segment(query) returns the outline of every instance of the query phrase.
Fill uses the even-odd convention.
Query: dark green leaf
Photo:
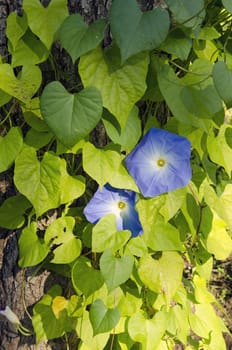
[[[24,214],[26,210],[32,206],[31,204],[24,196],[20,195],[16,195],[8,198],[5,200],[0,208],[0,227],[2,227],[10,229],[14,229],[18,228],[22,226],[25,220]]]
[[[57,82],[52,82],[46,86],[41,97],[41,111],[45,120],[58,139],[66,146],[70,147],[86,136],[97,124],[101,117],[102,109],[102,102],[100,93],[96,88],[92,87],[87,88],[76,94],[71,94],[65,89],[61,83]]]
[[[107,309],[102,300],[96,299],[91,306],[89,315],[90,319],[93,329],[93,334],[95,335],[101,333],[107,332],[114,328],[117,324],[120,318],[120,313],[118,308],[111,309]]]
[[[125,1],[123,0],[114,0],[111,7],[110,14],[110,24],[112,33],[121,51],[121,56],[123,62],[131,56],[140,52],[153,49],[159,46],[165,39],[168,33],[169,25],[169,16],[167,11],[161,8],[157,8],[151,11],[143,12],[140,10],[136,0]]]
[[[59,30],[59,38],[63,47],[65,48],[72,58],[73,62],[79,57],[85,54],[99,45],[102,40],[104,36],[104,32],[106,24],[106,21],[102,19],[96,21],[88,26],[85,23],[82,17],[78,14],[74,14],[66,18]]]

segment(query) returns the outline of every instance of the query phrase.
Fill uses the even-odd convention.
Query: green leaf
[[[189,335],[190,329],[189,323],[188,320],[188,315],[187,310],[178,304],[169,309],[170,310],[168,320],[167,331],[178,338],[183,344],[187,344],[187,336]]]
[[[226,126],[225,124],[221,126],[217,136],[215,138],[214,133],[212,129],[207,138],[207,147],[209,154],[210,159],[215,163],[220,165],[224,167],[226,171],[229,176],[231,175],[232,167],[232,148],[230,148],[226,141],[225,133],[227,128],[227,124]]]
[[[26,227],[22,232],[19,239],[19,266],[22,267],[34,266],[38,264],[45,259],[45,258],[49,252],[49,247],[45,244],[43,240],[38,237],[36,231],[36,223],[32,222],[30,226]]]
[[[64,159],[59,159],[60,161],[60,169],[61,173],[60,186],[60,202],[63,203],[69,203],[83,195],[85,191],[85,179],[82,175],[76,176],[70,176],[67,172],[66,167],[67,165]]]
[[[222,0],[222,3],[224,7],[225,7],[228,12],[232,13],[232,5],[230,0]]]
[[[130,59],[123,65],[115,68],[112,62],[106,60],[102,49],[98,48],[85,55],[80,58],[79,71],[84,86],[94,86],[100,90],[103,101],[103,106],[109,110],[116,118],[122,128],[126,125],[126,121],[133,106],[143,95],[146,89],[146,78],[148,66],[148,55],[145,53],[138,54]],[[113,51],[112,56],[112,60],[118,57]]]
[[[209,126],[207,119],[210,119],[222,113],[222,103],[213,85],[211,78],[207,77],[208,69],[205,73],[205,78],[202,72],[201,81],[199,81],[199,70],[198,68],[201,62],[196,62],[192,70],[194,74],[189,73],[185,77],[181,79],[177,77],[172,68],[167,65],[162,65],[158,72],[158,80],[160,89],[167,103],[173,114],[180,122],[191,125],[204,130],[208,130]],[[194,72],[197,71],[197,76],[195,79]]]
[[[140,236],[136,236],[138,237],[132,237],[127,244],[125,248],[125,255],[127,255],[131,254],[138,257],[141,257],[147,254],[148,250],[148,249],[142,237]]]
[[[82,342],[80,349],[81,350],[90,350],[88,349],[95,350],[101,350],[105,348],[107,341],[109,337],[109,333],[102,333],[94,335],[93,334],[93,329],[91,323],[89,319],[89,314],[87,311],[83,311],[83,316],[78,318],[77,323],[76,331]]]
[[[51,246],[55,245],[55,249],[53,251],[54,256],[51,261],[52,263],[57,264],[68,264],[74,260],[80,255],[82,246],[81,242],[73,233],[75,223],[75,219],[72,217],[61,217],[56,220],[50,224],[45,233],[44,239],[46,244]]]
[[[115,257],[110,250],[105,250],[100,259],[100,269],[102,274],[104,278],[109,291],[111,291],[120,285],[128,280],[132,272],[132,270],[134,262],[133,258],[130,256],[124,256],[120,258]]]
[[[209,339],[210,334],[215,332],[220,333],[223,329],[223,323],[221,319],[217,316],[213,307],[213,306],[208,303],[205,303],[201,304],[195,304],[193,309],[192,307],[192,313],[189,313],[189,320],[192,331],[201,337],[208,339]],[[221,350],[225,349],[225,347],[220,348]],[[210,350],[214,350],[211,347]]]
[[[157,293],[163,293],[166,299],[166,303],[168,307],[177,290],[181,284],[183,268],[184,266],[183,261],[179,254],[175,252],[170,252],[166,251],[168,252],[163,252],[161,257],[157,260],[153,259],[150,255],[146,255],[140,259],[138,270],[139,276],[143,283],[151,290]]]
[[[39,216],[49,209],[58,207],[60,203],[59,197],[60,175],[60,171],[59,169],[60,165],[59,158],[51,153],[45,153],[41,162],[37,159],[36,150],[28,146],[22,150],[15,162],[15,166],[14,181],[17,188],[22,194],[26,196],[33,205],[36,211],[37,216]]]
[[[20,73],[20,77],[21,78],[17,79],[14,74],[13,69],[9,64],[0,64],[0,89],[1,89],[8,94],[13,96],[23,102],[28,102],[31,98],[37,91],[41,83],[42,76],[40,69],[36,66],[24,66]]]
[[[91,306],[89,315],[90,319],[93,329],[93,333],[94,335],[107,332],[113,329],[117,324],[120,318],[120,313],[118,308],[111,309],[107,309],[102,300],[96,299]]]
[[[3,227],[9,229],[15,229],[20,227],[24,224],[25,220],[25,219],[24,215],[26,210],[31,207],[31,203],[23,196],[19,194],[20,195],[12,196],[6,199],[0,207],[0,227]]]
[[[29,25],[34,34],[36,34],[39,38],[45,45],[49,50],[54,40],[54,36],[59,27],[64,20],[68,15],[67,1],[63,0],[55,0],[51,1],[48,7],[44,8],[42,4],[41,4],[39,0],[23,0],[23,8],[26,13],[28,21],[28,25]]]
[[[87,297],[88,297],[92,294],[97,290],[101,288],[104,283],[104,280],[100,271],[95,269],[91,266],[91,261],[82,257],[76,261],[72,268],[72,282],[75,289],[78,294],[79,290]]]
[[[207,204],[211,209],[211,210],[215,211],[220,218],[225,221],[230,228],[232,228],[232,214],[231,210],[232,202],[232,184],[227,184],[224,191],[221,195],[222,196],[218,197],[214,190],[210,185],[206,184],[205,185],[203,189],[204,195],[205,200]]]
[[[161,49],[181,59],[182,60],[186,60],[189,54],[192,47],[192,40],[187,36],[186,36],[184,32],[179,29],[178,29],[171,31],[168,35],[166,39],[161,45]]]
[[[75,62],[77,58],[96,48],[100,44],[103,39],[104,35],[104,31],[106,26],[106,22],[103,18],[94,22],[88,26],[84,21],[82,17],[78,14],[74,14],[67,17],[60,27],[58,37],[60,40],[62,45],[70,55],[72,57],[72,61]]]
[[[165,195],[165,202],[163,206],[162,206],[160,210],[160,214],[164,217],[166,222],[172,218],[178,211],[181,207],[185,199],[186,199],[187,189],[188,188],[184,187],[170,192]]]
[[[215,302],[215,298],[212,293],[209,292],[206,285],[206,280],[203,278],[197,275],[194,275],[193,280],[194,285],[195,289],[195,297],[198,303],[208,303]],[[232,249],[231,250],[232,252]]]
[[[105,250],[111,250],[114,252],[124,246],[131,236],[131,232],[127,230],[121,231],[117,231],[116,222],[116,218],[114,214],[109,214],[100,219],[97,224],[93,227],[92,236],[92,252],[102,252]]]
[[[166,2],[175,19],[178,23],[182,24],[187,27],[191,27],[195,28],[204,18],[205,13],[204,8],[204,0],[196,0],[193,2],[191,2],[187,0],[166,0]]]
[[[146,50],[151,50],[158,47],[165,39],[168,33],[169,27],[169,16],[167,11],[160,8],[156,8],[151,11],[142,12],[139,8],[138,3],[134,0],[126,2],[123,0],[114,0],[110,10],[110,25],[112,33],[120,49],[123,62],[131,56]]]
[[[141,350],[150,350],[157,349],[164,334],[166,329],[167,323],[167,313],[164,311],[159,311],[150,319],[146,319],[144,314],[142,312],[138,312],[131,316],[129,320],[128,327],[128,331],[130,336],[133,340],[142,344]]]
[[[181,243],[179,233],[178,231],[175,227],[168,223],[165,223],[163,217],[160,215],[158,215],[155,220],[153,230],[148,231],[150,232],[145,231],[143,237],[148,247],[154,250],[155,251],[171,251],[175,250],[179,251],[183,251],[184,249],[182,242]]]
[[[28,26],[27,24],[27,20],[25,14],[22,17],[17,15],[16,12],[11,12],[7,18],[7,23],[6,34],[12,45],[13,49],[15,48],[20,38],[24,35],[26,31]]]
[[[222,61],[219,61],[214,64],[213,73],[213,78],[216,89],[221,98],[223,99],[226,104],[228,108],[232,106],[232,97],[231,93],[232,87],[232,70],[231,70],[227,67],[226,63]]]
[[[23,143],[23,139],[21,131],[22,130],[18,127],[12,127],[9,131],[6,136],[2,137],[0,135],[0,173],[5,171],[10,168],[10,167],[21,150]]]
[[[1,89],[0,92],[0,107],[1,107],[7,103],[11,100],[12,96],[11,96],[3,91]]]
[[[24,143],[25,143],[29,146],[36,148],[34,149],[39,149],[43,147],[49,143],[53,137],[53,133],[49,132],[40,132],[36,130],[32,129],[30,129],[27,133],[24,139]]]
[[[113,116],[108,113],[107,118],[106,117],[106,113],[103,114],[103,122],[106,129],[106,131],[111,140],[116,144],[120,144],[125,151],[130,152],[135,146],[138,142],[141,136],[141,122],[138,116],[138,109],[135,105],[131,111],[128,118],[124,129],[120,131],[115,127],[113,122],[111,121],[112,117]]]
[[[68,147],[72,146],[91,132],[100,120],[102,111],[102,105],[101,96],[99,92],[96,88],[92,87],[87,88],[76,94],[71,94],[65,89],[61,83],[57,82],[52,82],[46,86],[41,97],[41,111],[45,120],[60,142]]]
[[[48,292],[47,294],[43,295],[42,299],[34,306],[33,311],[32,322],[36,335],[36,341],[38,345],[42,340],[46,340],[60,337],[71,330],[73,328],[72,321],[67,314],[67,310],[63,310],[59,313],[58,317],[54,314],[52,306],[54,299],[58,296],[60,296],[61,291],[59,286],[53,286]]]
[[[83,148],[83,167],[86,173],[87,173],[94,179],[98,182],[101,187],[105,185],[106,183],[110,183],[113,187],[120,188],[124,188],[129,190],[138,191],[138,189],[133,179],[122,164],[122,156],[118,152],[111,150],[97,149],[92,143],[86,142]]]
[[[49,128],[43,119],[41,115],[40,108],[40,101],[38,97],[36,97],[32,99],[26,105],[22,106],[22,109],[24,117],[28,125],[32,127],[34,130],[42,132],[46,132],[50,130]]]
[[[49,54],[49,52],[45,46],[42,42],[38,40],[37,36],[32,33],[29,27],[26,32],[19,40],[13,48],[10,41],[9,46],[9,52],[11,53],[12,57],[12,65],[13,67],[29,65],[36,64],[38,64],[44,61],[48,58]]]
[[[219,260],[224,260],[229,257],[232,251],[232,239],[228,233],[227,230],[227,224],[215,214],[214,215],[211,229],[207,237],[206,242],[207,249],[210,253],[214,254],[215,258]]]

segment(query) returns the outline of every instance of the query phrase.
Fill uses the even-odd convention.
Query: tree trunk
[[[20,234],[20,230],[11,231],[0,228],[0,308],[4,308],[7,305],[14,311],[22,322],[22,324],[32,330],[30,319],[26,311],[27,309],[31,313],[33,305],[39,300],[50,285],[56,281],[61,282],[59,277],[45,270],[37,274],[35,269],[30,268],[22,270],[18,266],[18,239]],[[45,350],[61,350],[66,349],[66,345],[61,340],[55,341],[43,342],[39,345],[35,345],[35,336],[30,337],[20,336],[17,331],[4,317],[0,316],[0,349],[11,350],[26,350],[30,349]],[[90,23],[99,18],[107,17],[111,1],[103,0],[69,0],[68,3],[70,13],[80,13],[84,18],[86,23]],[[22,14],[22,0],[0,0],[0,55],[7,58],[7,41],[5,33],[6,29],[6,18],[12,11],[16,11],[19,15]],[[14,186],[13,181],[13,170],[11,169],[4,173],[0,174],[0,206],[8,196],[15,195],[17,191]],[[74,68],[69,57],[62,51],[54,45],[54,54],[56,57],[56,62],[61,68],[74,74]],[[93,135],[95,143],[100,146],[104,145],[106,141],[106,136],[100,123]],[[151,9],[154,5],[158,5],[162,1],[146,0],[140,0],[139,3],[143,10]],[[0,135],[4,135],[5,131],[0,127]],[[45,6],[49,3],[49,0],[42,1]],[[20,118],[20,115],[16,115],[15,118]],[[42,63],[41,68],[46,67]],[[20,111],[15,112],[20,114]]]

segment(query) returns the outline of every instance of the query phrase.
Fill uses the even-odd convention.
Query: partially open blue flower
[[[126,165],[129,172],[134,178],[136,183],[144,197],[150,197],[174,190],[178,188],[186,186],[190,180],[192,175],[191,170],[190,163],[191,145],[189,141],[185,138],[167,131],[155,128],[151,128],[142,139],[132,152],[126,157]]]
[[[95,223],[102,217],[108,214],[115,214],[116,218],[117,230],[130,230],[133,237],[134,237],[142,233],[142,227],[139,220],[138,214],[135,208],[136,193],[132,191],[114,188],[109,185],[105,185],[102,189],[99,188],[85,208],[84,213],[86,217],[91,223]]]

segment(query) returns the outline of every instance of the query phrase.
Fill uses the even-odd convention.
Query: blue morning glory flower
[[[142,139],[132,152],[129,154],[125,160],[128,171],[131,174],[144,197],[151,197],[183,187],[187,185],[191,178],[190,156],[191,152],[191,144],[186,138],[161,129],[151,128]]]
[[[95,223],[102,217],[108,214],[115,214],[116,218],[116,224],[118,230],[130,230],[133,237],[134,237],[142,233],[142,227],[139,220],[138,214],[135,208],[136,193],[132,191],[114,188],[107,184],[101,189],[99,188],[85,208],[84,213],[86,217],[91,223]]]

